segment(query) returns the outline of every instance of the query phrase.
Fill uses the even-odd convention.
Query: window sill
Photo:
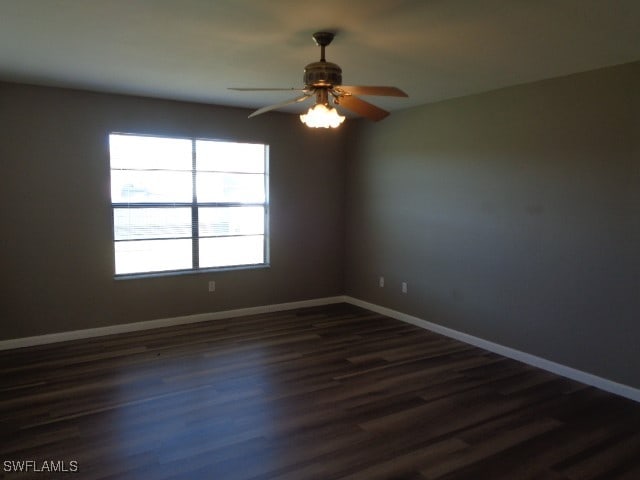
[[[254,264],[252,265],[245,265],[224,267],[200,269],[196,270],[187,270],[167,271],[143,273],[121,274],[114,276],[114,280],[118,281],[150,278],[169,277],[190,275],[209,274],[220,273],[232,271],[249,270],[256,270],[267,269],[272,266],[269,264]]]

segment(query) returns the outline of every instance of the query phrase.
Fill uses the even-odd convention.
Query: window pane
[[[198,209],[199,235],[203,237],[212,236],[247,235],[260,234],[264,233],[264,207],[207,207]]]
[[[263,203],[265,200],[265,187],[264,183],[265,177],[261,174],[241,174],[219,173],[208,173],[198,172],[197,177],[197,196],[199,202],[228,202],[251,203]]]
[[[190,238],[192,234],[191,208],[114,208],[114,240],[152,239],[157,238],[174,238],[179,237]]]
[[[264,239],[263,235],[257,235],[255,236],[229,237],[205,238],[200,240],[200,268],[231,266],[257,264],[264,263]]]
[[[190,139],[180,139],[144,136],[111,134],[109,138],[111,165],[111,169],[153,169],[176,170],[192,170],[192,143]]]
[[[138,241],[115,242],[115,266],[116,274],[140,273],[173,270],[188,269],[192,268],[192,243],[190,239],[181,240],[160,240]]]
[[[111,194],[113,203],[152,203],[175,202],[192,202],[192,172],[158,171],[112,170],[111,175]]]
[[[255,144],[199,140],[196,143],[197,170],[202,170],[230,172],[263,173],[265,170],[265,146],[261,144]]]

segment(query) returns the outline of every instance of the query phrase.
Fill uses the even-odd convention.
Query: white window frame
[[[191,201],[178,202],[172,201],[154,201],[132,202],[114,201],[114,191],[111,192],[111,203],[114,255],[114,274],[116,278],[171,275],[187,273],[210,272],[239,269],[265,268],[269,266],[269,150],[268,144],[229,141],[195,137],[172,137],[161,135],[113,132],[109,133],[109,144],[113,136],[127,136],[190,141],[192,154],[191,174],[192,178],[192,190]],[[199,201],[197,193],[198,185],[198,176],[204,177],[206,173],[215,173],[237,175],[245,174],[245,172],[226,170],[198,170],[197,146],[198,141],[209,142],[219,142],[230,144],[261,146],[264,150],[264,169],[262,174],[264,185],[264,201],[242,201]],[[118,244],[131,242],[146,241],[182,240],[191,239],[191,267],[169,268],[165,269],[118,272]],[[191,209],[191,230],[188,236],[182,235],[175,239],[151,234],[147,237],[128,239],[117,238],[116,213],[124,210],[147,209],[187,209]],[[202,234],[200,227],[199,213],[204,209],[227,209],[238,212],[255,207],[262,208],[264,212],[263,234]],[[217,266],[200,266],[201,241],[208,239],[239,239],[262,236],[262,259],[258,262],[228,264]],[[114,171],[128,170],[113,167],[112,155],[110,153],[110,178],[113,186]],[[230,246],[237,242],[230,240]],[[257,175],[255,172],[247,175]],[[172,170],[161,170],[165,172]]]

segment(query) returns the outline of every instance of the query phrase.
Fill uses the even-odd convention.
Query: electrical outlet
[[[402,282],[402,292],[403,294],[407,294],[407,282]]]
[[[214,282],[213,280],[208,282],[208,291],[211,292],[215,292],[216,287],[215,280]]]
[[[380,276],[379,279],[379,287],[382,288],[383,288],[385,284],[385,280],[383,276]]]

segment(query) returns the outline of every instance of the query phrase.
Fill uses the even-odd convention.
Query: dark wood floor
[[[7,478],[158,479],[472,479],[476,480],[573,479],[640,479],[640,404],[580,384],[350,305],[333,306],[260,315],[0,352],[0,461],[0,476]],[[7,460],[77,461],[78,472],[51,476],[41,473],[18,474],[4,471]]]

